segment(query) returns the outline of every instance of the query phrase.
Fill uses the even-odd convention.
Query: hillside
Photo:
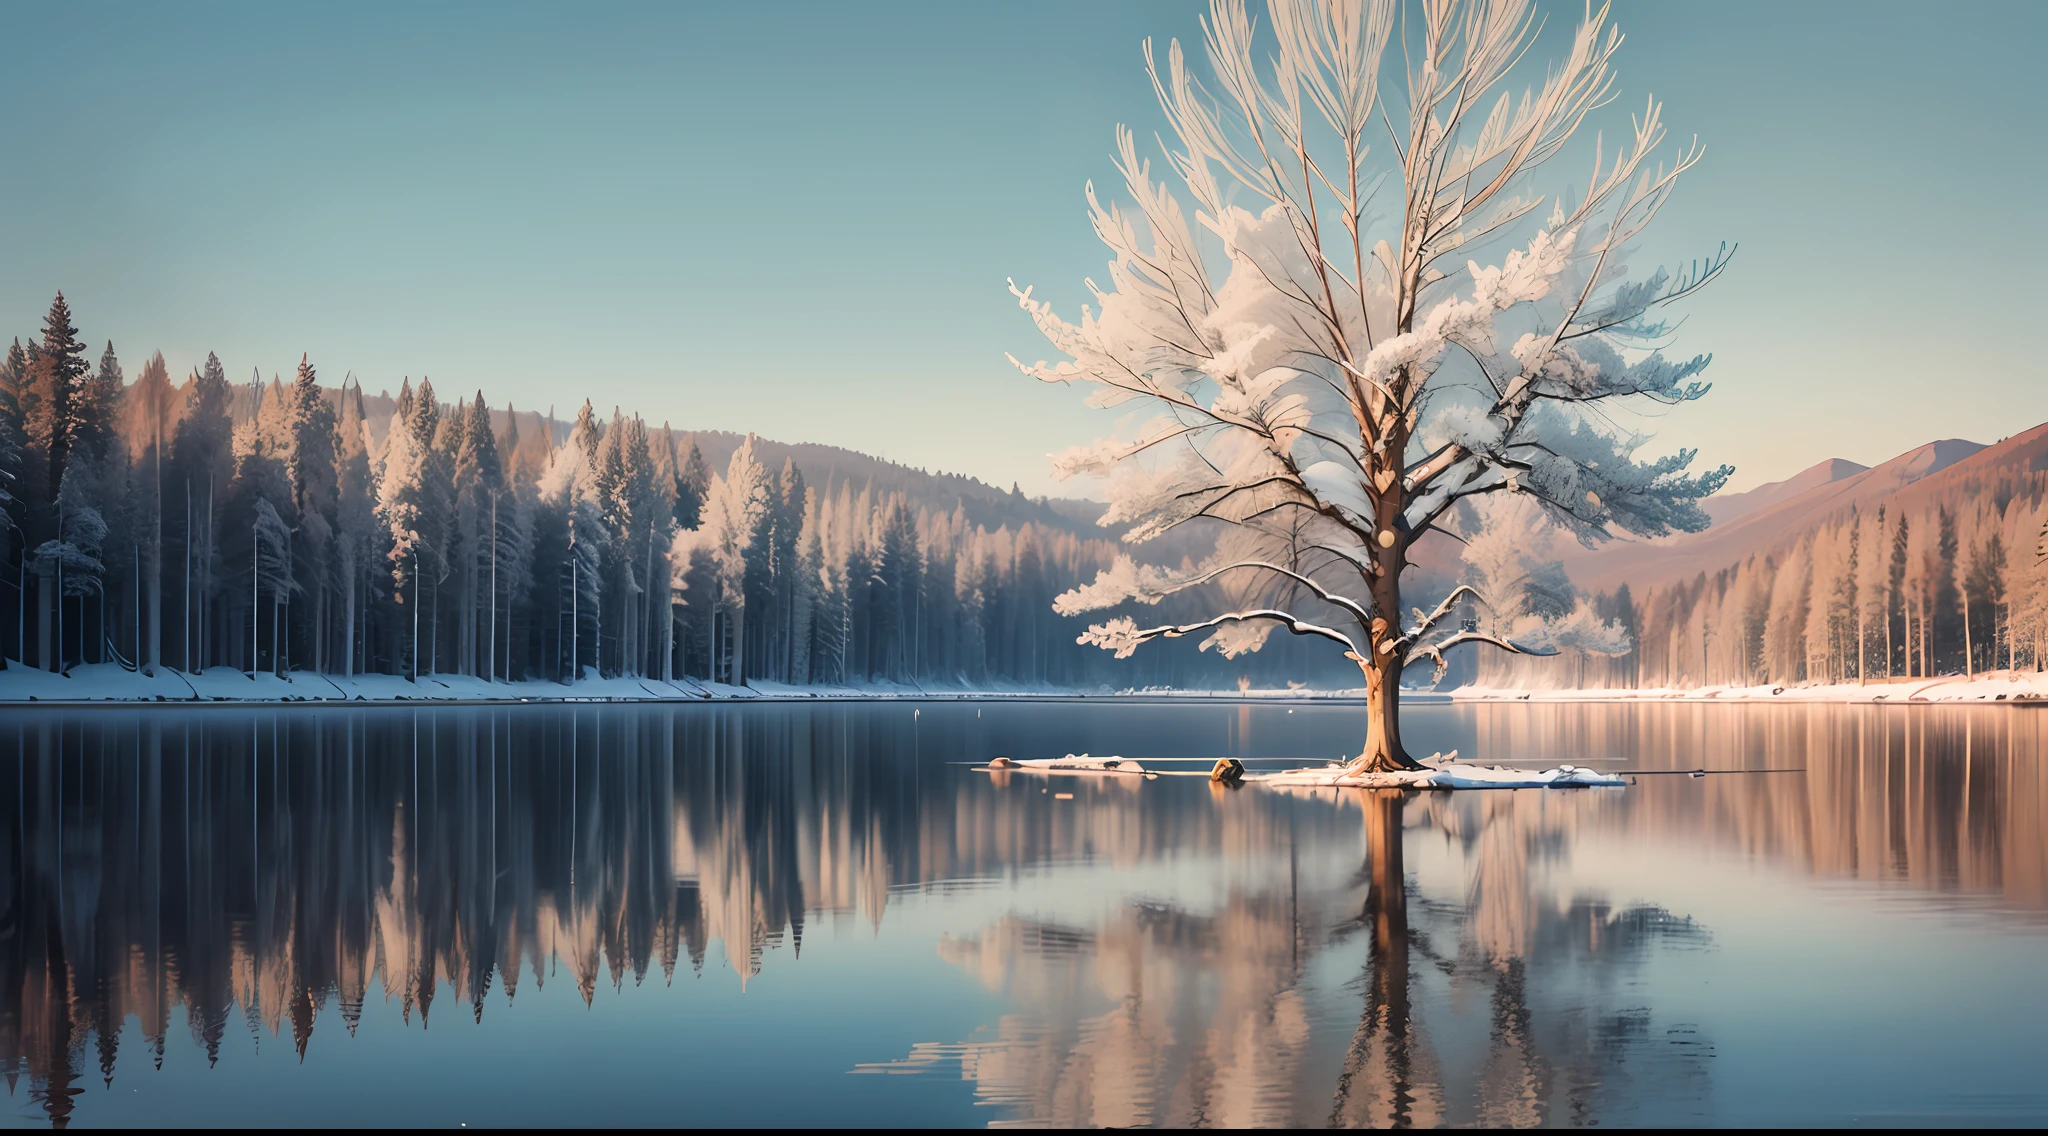
[[[2027,469],[2048,442],[2048,425],[1990,447],[1957,438],[1928,443],[1868,469],[1842,459],[1827,460],[1788,480],[1706,503],[1715,524],[1703,532],[1642,541],[1616,541],[1595,550],[1572,546],[1562,558],[1573,579],[1590,590],[1610,590],[1626,581],[1637,592],[1724,567],[1759,552],[1768,552],[1795,543],[1820,522],[1853,506],[1869,509],[1931,478],[1930,492],[1939,493],[1956,477],[1972,477],[2009,465]]]
[[[962,507],[969,524],[994,530],[1006,526],[1014,530],[1027,522],[1067,531],[1096,540],[1113,535],[1093,524],[1104,508],[1097,502],[1026,497],[1014,487],[1008,491],[959,474],[929,472],[848,449],[811,443],[787,443],[757,437],[757,455],[771,469],[779,469],[785,460],[793,461],[810,484],[824,489],[851,482],[855,487],[870,486],[881,493],[901,493],[914,502],[941,511]],[[720,430],[679,433],[679,447],[696,444],[714,472],[723,469],[745,436]]]
[[[1769,483],[1745,492],[1719,494],[1701,503],[1715,525],[1723,525],[1746,513],[1787,501],[1819,486],[1839,481],[1865,471],[1868,467],[1840,458],[1832,458],[1823,461],[1783,481]]]
[[[1565,562],[1575,584],[1602,594],[1633,631],[1637,650],[1621,658],[1579,658],[1561,666],[1545,659],[1507,658],[1483,666],[1478,684],[1513,689],[1580,687],[1706,688],[1857,683],[1869,678],[1923,678],[2004,668],[2038,668],[2048,656],[2048,563],[2033,553],[2048,516],[2048,423],[1988,446],[1952,439],[1928,443],[1868,469],[1840,460],[1819,463],[1795,477],[1711,504],[1721,522],[1703,532],[1594,550],[1571,549]],[[1625,612],[1612,595],[1626,583],[1633,599]]]
[[[1084,499],[1033,498],[958,474],[930,472],[840,447],[757,438],[757,456],[769,468],[779,470],[785,460],[792,460],[810,485],[824,490],[849,482],[857,489],[870,486],[880,493],[901,493],[913,503],[944,513],[962,507],[970,526],[1017,529],[1028,522],[1096,540],[1116,535],[1094,525],[1104,506]],[[714,473],[722,472],[745,435],[730,432],[677,430],[678,446],[684,453],[693,441]],[[547,436],[557,444],[567,439],[573,417],[553,416],[538,411],[518,410],[517,415],[521,437]],[[396,399],[388,391],[364,395],[364,405],[373,439],[380,444],[396,405]],[[501,435],[506,429],[506,411],[493,409],[493,422]],[[238,416],[247,413],[246,388],[238,388]]]

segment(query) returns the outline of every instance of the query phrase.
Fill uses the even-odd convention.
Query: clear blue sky
[[[1054,493],[1043,456],[1101,431],[1074,392],[1025,380],[1002,357],[1048,353],[1002,285],[1011,274],[1072,309],[1105,258],[1087,230],[1080,190],[1089,177],[1108,182],[1113,125],[1159,128],[1138,44],[1197,34],[1194,3],[886,3],[736,5],[61,4],[11,9],[0,141],[9,157],[0,240],[0,330],[27,336],[60,286],[94,344],[112,337],[130,370],[159,348],[180,374],[216,349],[235,378],[288,371],[306,350],[330,382],[353,370],[373,392],[428,373],[445,397],[482,388],[493,403],[566,410],[587,397],[675,423],[841,445]],[[1714,395],[1661,424],[1661,442],[1695,444],[1752,486],[1832,455],[1871,463],[1935,436],[1993,440],[2048,418],[2048,394],[2030,338],[2044,300],[2044,70],[2048,5],[1622,3],[1622,92],[1609,127],[1654,91],[1676,137],[1700,133],[1709,155],[1666,212],[1647,252],[1682,256],[1741,241],[1733,271],[1691,307],[1678,347],[1716,352]],[[1580,9],[1553,8],[1551,47]]]

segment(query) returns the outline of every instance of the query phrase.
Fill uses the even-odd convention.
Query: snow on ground
[[[154,677],[111,664],[81,664],[62,676],[10,661],[0,675],[0,704],[35,702],[443,702],[793,700],[1132,697],[1147,699],[1287,701],[1358,701],[1363,690],[1262,689],[1211,691],[1155,688],[1078,690],[1011,684],[903,683],[875,682],[799,686],[762,681],[739,687],[690,679],[605,678],[586,668],[585,678],[569,685],[550,681],[494,682],[462,675],[428,675],[416,682],[394,675],[327,676],[294,671],[288,679],[218,667],[190,675],[166,668]],[[1845,703],[2048,701],[2048,673],[1999,671],[1968,678],[1957,676],[1887,683],[1678,689],[1533,691],[1470,687],[1438,692],[1405,691],[1403,698],[1410,703],[1520,701],[1551,702],[1677,701]]]
[[[1628,782],[1622,777],[1567,765],[1540,771],[1455,762],[1455,752],[1425,759],[1433,768],[1392,773],[1351,773],[1343,763],[1262,773],[1239,773],[1244,783],[1282,789],[1351,788],[1382,789],[1493,789],[1622,787]],[[1069,754],[1062,758],[1044,759],[993,758],[983,770],[992,773],[1034,773],[1070,776],[1136,775],[1149,779],[1161,776],[1183,776],[1216,779],[1214,772],[1195,770],[1155,771],[1127,758]]]
[[[439,674],[422,676],[418,682],[396,675],[368,674],[346,677],[295,671],[287,678],[217,666],[192,675],[166,668],[154,677],[113,664],[75,665],[65,676],[10,662],[0,674],[0,704],[104,702],[215,702],[238,703],[317,702],[511,702],[914,699],[929,698],[1063,698],[1112,696],[1111,689],[1077,690],[1007,684],[904,684],[882,681],[853,684],[793,685],[761,681],[739,686],[690,679],[606,678],[587,667],[583,679],[567,684],[549,681],[491,682],[470,676]],[[1218,693],[1174,691],[1173,696],[1216,698]],[[1295,691],[1252,692],[1252,696],[1293,697]],[[1150,697],[1168,693],[1122,691]]]
[[[1625,778],[1568,765],[1540,771],[1449,762],[1425,770],[1382,773],[1349,773],[1343,764],[1244,775],[1245,783],[1284,788],[1310,788],[1331,787],[1356,788],[1483,789],[1619,787],[1626,784]]]
[[[64,676],[11,663],[0,675],[0,703],[122,701],[155,702],[334,702],[590,700],[665,700],[747,696],[747,691],[628,678],[606,679],[591,675],[572,685],[549,682],[493,683],[459,674],[423,676],[418,683],[393,675],[326,676],[298,670],[285,679],[266,672],[255,675],[222,666],[189,675],[166,668],[155,677],[111,664],[81,664]]]
[[[1602,702],[1663,700],[1697,702],[1901,703],[2014,702],[2048,701],[2048,672],[2024,671],[1990,671],[1971,677],[1959,675],[1923,679],[1876,681],[1865,684],[1770,685],[1743,687],[1723,685],[1692,689],[1662,688],[1631,689],[1529,690],[1464,687],[1447,692],[1452,701]]]

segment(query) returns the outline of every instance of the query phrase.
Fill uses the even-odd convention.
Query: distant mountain
[[[1093,501],[1027,497],[1014,486],[1008,491],[964,475],[929,472],[840,447],[809,443],[786,443],[757,437],[756,453],[766,467],[779,471],[785,459],[793,461],[810,485],[826,491],[851,482],[856,492],[869,485],[879,493],[902,493],[910,501],[939,512],[962,508],[969,523],[993,530],[1006,526],[1014,530],[1029,522],[1099,540],[1114,534],[1093,524],[1105,507]],[[714,472],[722,472],[745,435],[720,431],[679,432],[679,448],[685,450],[694,441]]]
[[[840,447],[810,443],[788,443],[757,437],[757,455],[766,467],[779,472],[785,459],[792,460],[810,485],[822,491],[836,491],[841,484],[851,483],[855,492],[869,486],[879,493],[900,493],[913,503],[938,512],[962,508],[970,524],[993,530],[1007,526],[1014,531],[1028,522],[1092,539],[1111,538],[1118,534],[1094,524],[1106,506],[1089,500],[1025,496],[1014,486],[1008,491],[964,475],[930,472]],[[677,430],[679,458],[694,441],[714,474],[722,473],[745,435],[730,432]],[[365,393],[364,409],[373,437],[380,445],[397,404],[390,392]],[[518,423],[522,437],[548,434],[548,416],[538,411],[519,410]],[[558,445],[567,440],[574,414],[553,417],[552,441]],[[505,411],[493,410],[493,424],[502,434],[506,422]]]
[[[1865,471],[1868,467],[1840,458],[1831,458],[1817,464],[1786,480],[1766,484],[1745,492],[1717,495],[1703,502],[1704,509],[1716,525],[1724,524],[1747,512],[1790,499],[1821,485],[1829,484]]]
[[[1626,581],[1637,592],[1726,567],[1753,554],[1791,545],[1824,520],[1853,507],[1873,509],[1896,498],[1902,507],[1915,507],[1952,492],[1973,479],[1995,481],[2001,473],[2030,473],[2040,470],[2048,456],[2048,424],[1989,446],[1957,438],[1930,442],[1869,469],[1838,458],[1823,462],[1785,481],[1706,503],[1715,524],[1704,532],[1643,541],[1616,541],[1597,549],[1570,548],[1563,559],[1574,581],[1591,590],[1609,590]]]

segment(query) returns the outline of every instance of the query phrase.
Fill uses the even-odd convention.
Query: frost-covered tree
[[[166,482],[166,454],[171,438],[174,395],[163,354],[157,352],[145,363],[127,400],[132,408],[130,427],[137,474],[133,504],[141,543],[141,609],[135,615],[141,622],[141,642],[136,663],[154,674],[162,662],[162,635]]]
[[[1859,684],[1868,678],[1873,636],[1881,627],[1886,617],[1886,597],[1885,578],[1889,540],[1887,507],[1881,506],[1873,514],[1859,515],[1858,557],[1855,580],[1856,676]]]
[[[203,668],[216,660],[223,638],[216,626],[221,608],[218,584],[223,580],[222,547],[216,524],[219,503],[235,472],[231,409],[234,394],[218,357],[210,353],[202,369],[188,383],[184,416],[179,420],[172,444],[168,510],[176,517],[180,562],[178,657],[187,669]]]
[[[340,590],[340,672],[346,676],[364,668],[358,654],[367,648],[367,616],[371,608],[372,566],[377,532],[375,477],[369,456],[370,444],[363,394],[359,381],[343,388],[336,438],[335,576]]]
[[[109,531],[97,492],[99,482],[90,455],[76,454],[67,464],[55,503],[56,537],[40,545],[35,552],[35,569],[49,595],[55,598],[55,616],[53,670],[64,671],[67,667],[64,599],[80,599],[101,592],[104,569],[101,553]],[[83,629],[83,602],[70,633],[80,640],[80,662],[86,656]]]
[[[550,551],[559,547],[563,559],[548,573],[560,602],[558,619],[567,618],[567,628],[558,646],[566,650],[570,677],[581,677],[587,656],[595,666],[598,655],[597,635],[606,601],[601,572],[610,541],[600,496],[596,461],[602,442],[602,432],[587,400],[581,409],[566,444],[556,450],[537,490],[549,514],[549,528],[560,535],[564,543],[542,542]]]
[[[382,453],[377,511],[387,534],[394,600],[408,608],[406,633],[413,641],[412,673],[431,668],[438,612],[432,597],[448,573],[447,557],[453,509],[446,455],[435,446],[441,416],[429,382],[424,380],[416,393],[408,384],[402,386]],[[427,639],[420,641],[419,624],[425,620]]]
[[[485,674],[495,654],[495,645],[499,508],[503,494],[503,466],[481,390],[470,404],[457,403],[449,428],[453,434],[454,541],[459,563],[454,574],[459,595],[457,669],[465,674]]]
[[[286,398],[287,432],[286,472],[291,484],[293,510],[298,520],[292,570],[298,589],[310,599],[303,623],[309,641],[306,645],[317,668],[326,667],[329,600],[339,581],[337,569],[342,562],[335,547],[340,505],[338,424],[335,408],[318,385],[316,370],[304,354]]]
[[[1547,558],[1555,534],[1539,502],[1528,494],[1484,496],[1472,502],[1475,518],[1462,549],[1471,597],[1486,597],[1487,603],[1463,625],[1474,631],[1517,646],[1521,652],[1611,657],[1625,654],[1634,645],[1619,622],[1601,619],[1587,600],[1566,577],[1560,564]],[[1434,662],[1439,680],[1448,662],[1426,642],[1417,651]]]
[[[1603,8],[1587,10],[1567,56],[1519,98],[1506,89],[1537,28],[1529,0],[1436,0],[1402,17],[1393,1],[1274,0],[1261,34],[1238,0],[1215,0],[1206,27],[1211,80],[1198,80],[1178,43],[1147,67],[1178,146],[1166,158],[1195,212],[1140,159],[1130,131],[1118,130],[1117,164],[1133,206],[1105,205],[1088,191],[1093,226],[1111,253],[1108,284],[1090,286],[1097,305],[1074,324],[1014,285],[1019,302],[1066,360],[1019,366],[1042,381],[1088,383],[1095,405],[1143,410],[1134,429],[1059,457],[1057,472],[1109,476],[1111,505],[1102,519],[1139,543],[1200,518],[1237,530],[1225,554],[1185,572],[1142,567],[1127,558],[1057,601],[1066,614],[1158,601],[1234,573],[1258,579],[1268,602],[1223,610],[1209,619],[1142,627],[1128,616],[1093,625],[1081,639],[1126,656],[1148,640],[1201,633],[1226,656],[1257,649],[1274,626],[1336,642],[1362,668],[1370,711],[1360,770],[1412,768],[1398,730],[1398,690],[1405,665],[1471,641],[1522,649],[1485,631],[1446,628],[1463,590],[1429,611],[1402,612],[1401,576],[1411,547],[1464,498],[1527,492],[1581,539],[1704,528],[1697,499],[1717,489],[1730,470],[1688,475],[1692,451],[1639,461],[1644,438],[1605,426],[1600,403],[1681,403],[1703,396],[1706,356],[1673,362],[1654,348],[1669,329],[1650,314],[1717,275],[1725,254],[1683,272],[1628,279],[1621,258],[1700,154],[1696,144],[1653,164],[1665,134],[1657,103],[1648,102],[1621,143],[1598,145],[1582,191],[1534,196],[1532,180],[1614,91],[1613,60],[1622,40]],[[1482,248],[1512,240],[1516,246],[1481,264]]]
[[[3,658],[10,649],[18,660],[25,654],[27,573],[32,556],[28,548],[24,494],[27,488],[25,431],[21,411],[22,388],[27,376],[26,354],[17,338],[0,362],[0,559],[0,564],[12,565],[9,582],[15,587],[16,601],[11,611],[0,607],[0,627],[9,619],[14,623],[13,634],[3,637],[7,648],[0,651]]]
[[[715,622],[712,638],[713,678],[719,677],[719,664],[729,644],[728,678],[741,683],[746,675],[745,643],[747,555],[761,522],[772,506],[771,477],[756,455],[755,438],[752,434],[734,453],[723,476],[713,478],[705,494],[699,524],[688,544],[695,554],[707,557],[715,571],[715,594],[711,600]]]
[[[279,635],[284,610],[291,596],[301,588],[293,577],[293,564],[291,530],[269,499],[260,497],[255,500],[253,529],[252,602],[259,605],[267,598],[271,610],[270,635],[270,660],[273,673],[283,674],[290,669],[280,650]],[[252,671],[256,655],[252,651]]]

